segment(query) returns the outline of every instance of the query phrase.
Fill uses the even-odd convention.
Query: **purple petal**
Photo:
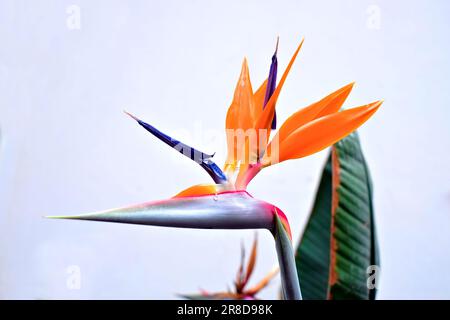
[[[277,60],[278,40],[277,38],[277,40],[276,49],[272,57],[272,61],[269,72],[268,82],[265,96],[263,108],[265,107],[276,88],[277,68],[278,64]],[[274,112],[274,115],[271,128],[276,130],[276,112]]]

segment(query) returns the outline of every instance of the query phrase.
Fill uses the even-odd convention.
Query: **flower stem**
[[[273,233],[275,239],[278,259],[282,284],[283,298],[287,300],[302,300],[302,298],[297,270],[291,241],[285,228],[277,214],[275,214],[275,226]]]

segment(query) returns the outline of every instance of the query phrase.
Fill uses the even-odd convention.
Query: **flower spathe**
[[[207,194],[195,196],[181,196],[163,200],[159,200],[120,208],[73,216],[54,216],[50,218],[58,218],[135,224],[184,228],[211,229],[266,229],[271,230],[273,226],[273,215],[277,214],[282,220],[290,234],[289,226],[283,212],[278,208],[268,203],[254,198],[245,191],[225,191],[215,194]]]

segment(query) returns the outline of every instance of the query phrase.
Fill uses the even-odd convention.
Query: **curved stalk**
[[[286,230],[277,213],[275,215],[275,226],[273,233],[275,240],[279,265],[284,300],[302,300],[300,285],[291,240]]]

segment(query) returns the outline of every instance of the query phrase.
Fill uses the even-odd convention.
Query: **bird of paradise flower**
[[[353,83],[348,84],[318,101],[296,112],[287,119],[269,142],[271,130],[276,129],[276,119],[275,108],[278,97],[294,62],[303,44],[302,40],[293,55],[277,85],[276,81],[278,65],[276,49],[272,59],[268,77],[254,93],[246,59],[244,59],[240,76],[226,118],[226,129],[228,153],[226,162],[222,170],[213,160],[213,155],[207,154],[189,146],[169,136],[147,123],[128,113],[140,125],[160,140],[196,162],[210,175],[215,183],[195,185],[166,200],[154,201],[122,208],[74,216],[54,216],[50,218],[58,218],[138,224],[171,227],[209,229],[267,229],[273,234],[277,250],[282,286],[282,291],[284,299],[301,299],[301,291],[293,254],[289,222],[285,214],[276,206],[252,197],[246,190],[248,184],[262,169],[284,161],[305,157],[324,149],[350,134],[360,126],[376,112],[383,101],[378,101],[347,110],[339,111],[353,87]]]

